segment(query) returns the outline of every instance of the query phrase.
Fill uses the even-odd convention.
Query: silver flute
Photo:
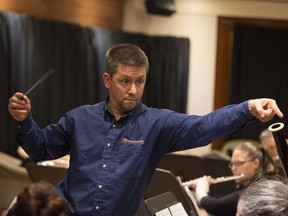
[[[211,184],[215,184],[225,182],[234,180],[239,179],[245,176],[243,175],[245,174],[240,174],[242,175],[230,176],[225,176],[214,178],[213,177],[210,181]],[[183,185],[181,186],[188,186],[192,185],[196,180],[197,182],[197,179],[192,179],[194,180],[190,180],[185,182],[180,183]]]

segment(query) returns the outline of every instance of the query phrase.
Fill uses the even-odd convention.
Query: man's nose
[[[136,94],[137,91],[135,83],[132,83],[132,84],[129,90],[129,94]]]

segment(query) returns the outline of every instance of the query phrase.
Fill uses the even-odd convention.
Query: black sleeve
[[[217,215],[221,216],[236,215],[237,209],[237,205],[240,194],[241,191],[235,191],[235,192],[220,198],[215,198],[211,196],[207,196],[202,198],[200,202],[201,207],[205,209],[208,213],[217,216]]]

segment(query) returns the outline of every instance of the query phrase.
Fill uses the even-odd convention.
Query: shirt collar
[[[137,117],[138,115],[136,114],[141,113],[147,109],[147,107],[140,101],[133,110],[132,110],[126,114],[120,117],[122,118],[119,119],[128,119],[130,117],[133,119]],[[110,112],[108,104],[109,96],[110,95],[108,95],[105,101],[104,105],[105,115],[109,117],[109,118],[114,120],[115,122],[115,118],[114,115]]]

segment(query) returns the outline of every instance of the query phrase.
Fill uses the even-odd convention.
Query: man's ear
[[[103,81],[106,88],[109,88],[111,84],[110,75],[106,72],[104,72],[103,75]]]
[[[259,159],[255,159],[254,164],[255,162],[256,167],[260,167],[261,166],[260,161]]]

